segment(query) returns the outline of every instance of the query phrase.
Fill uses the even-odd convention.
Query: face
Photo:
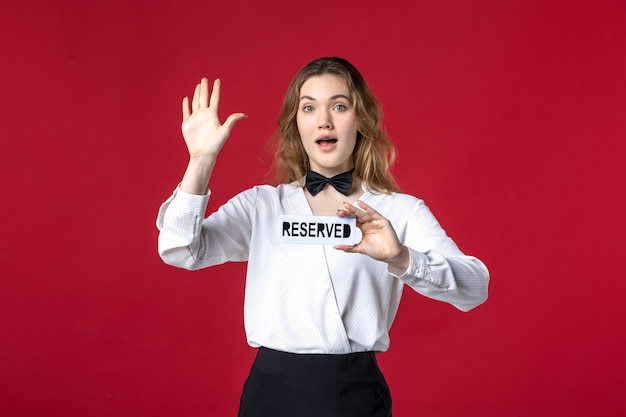
[[[349,90],[343,78],[330,74],[326,74],[319,76],[314,76],[305,81],[301,87],[299,105],[297,116],[297,125],[303,145],[309,159],[310,169],[329,177],[349,170],[353,168],[352,154],[355,147],[358,130],[354,108]]]

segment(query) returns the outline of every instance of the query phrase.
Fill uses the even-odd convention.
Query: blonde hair
[[[362,179],[369,191],[384,193],[398,192],[399,188],[390,171],[396,156],[396,149],[382,129],[382,109],[357,69],[345,59],[336,57],[324,57],[310,62],[298,72],[287,90],[278,122],[279,127],[270,144],[274,154],[272,169],[275,183],[291,182],[302,179],[309,167],[309,160],[301,141],[296,120],[299,104],[301,86],[311,77],[327,74],[337,75],[344,79],[352,96],[358,128],[357,139],[353,154],[355,175]]]

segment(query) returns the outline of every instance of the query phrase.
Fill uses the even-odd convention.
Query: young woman
[[[218,118],[220,80],[216,80],[210,93],[206,77],[197,85],[190,105],[187,96],[183,101],[182,131],[190,157],[183,179],[170,198],[162,205],[156,222],[159,229],[159,252],[165,263],[192,270],[232,261],[248,261],[244,313],[248,343],[259,350],[241,398],[240,417],[391,416],[391,397],[374,355],[389,348],[389,332],[405,285],[430,298],[449,303],[465,312],[486,301],[489,275],[483,263],[475,257],[464,255],[447,235],[421,199],[400,193],[389,169],[395,155],[394,147],[382,131],[380,107],[359,72],[342,58],[321,58],[306,65],[295,77],[286,94],[275,142],[275,171],[281,184],[256,186],[236,195],[216,212],[203,218],[210,193],[207,185],[218,154],[237,121],[247,117],[241,113],[231,114],[222,125]],[[279,215],[319,215],[355,218],[363,238],[353,246],[279,243]]]

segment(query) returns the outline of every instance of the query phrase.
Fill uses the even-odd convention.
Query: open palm
[[[202,78],[200,83],[196,85],[191,104],[188,97],[184,98],[182,104],[183,119],[181,128],[191,159],[207,156],[215,158],[223,146],[236,122],[246,117],[245,113],[234,113],[229,116],[224,123],[220,123],[218,114],[221,84],[219,78],[214,81],[212,90],[209,95],[208,78]]]

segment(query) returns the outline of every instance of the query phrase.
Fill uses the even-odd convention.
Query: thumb
[[[233,113],[228,117],[224,123],[224,126],[229,130],[227,131],[231,131],[236,123],[240,120],[244,119],[248,117],[247,114],[241,113]]]

